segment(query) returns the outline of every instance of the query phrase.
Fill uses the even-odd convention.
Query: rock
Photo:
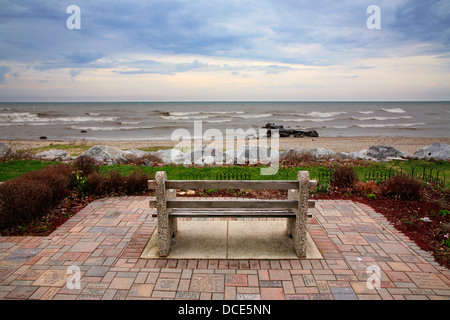
[[[207,165],[211,165],[215,163],[216,161],[216,159],[212,156],[208,156],[203,159],[203,163]]]
[[[179,164],[179,162],[184,160],[183,158],[182,160],[183,154],[179,149],[167,149],[165,150],[159,150],[155,152],[149,152],[149,154],[156,156],[161,159],[161,161],[165,164],[170,164],[175,163]]]
[[[364,150],[357,151],[350,154],[350,157],[354,159],[363,160],[369,160],[369,157],[367,155],[368,150],[364,149]]]
[[[270,137],[272,133],[271,129],[272,130],[279,130],[279,136],[282,137],[291,137],[289,136],[298,137],[319,137],[317,131],[313,130],[304,131],[292,129],[286,129],[281,125],[276,125],[272,123],[268,123],[263,127],[261,128],[267,129],[267,136]]]
[[[114,164],[120,162],[124,162],[131,159],[135,158],[135,155],[133,153],[126,151],[113,147],[101,145],[97,145],[92,147],[79,156],[88,156],[100,162],[106,162],[109,164]]]
[[[45,140],[48,138],[45,136],[40,136],[39,139],[41,140]]]
[[[147,159],[143,159],[145,160],[143,161],[145,166],[152,166],[150,167],[154,166],[154,163],[151,161]]]
[[[279,153],[273,151],[269,148],[261,146],[244,146],[235,151],[235,159],[238,164],[243,164],[247,162],[252,163],[269,163],[274,158],[279,156]]]
[[[54,149],[52,149],[48,151],[45,151],[37,155],[37,158],[43,159],[51,161],[60,161],[67,160],[68,158],[67,152],[64,150]]]
[[[317,159],[331,159],[336,157],[337,153],[331,150],[319,147],[315,149],[312,149],[314,154]]]
[[[15,156],[17,153],[16,151],[7,144],[5,143],[0,143],[0,158]]]
[[[139,158],[146,156],[149,153],[138,149],[134,149],[134,148],[127,151],[128,152],[132,154],[136,157]]]
[[[385,160],[395,158],[408,158],[411,156],[407,153],[399,150],[391,146],[372,146],[368,149],[367,154],[367,156],[378,160]]]
[[[428,159],[433,158],[437,160],[450,160],[450,145],[440,142],[436,142],[415,152],[414,155],[415,158],[424,159]]]

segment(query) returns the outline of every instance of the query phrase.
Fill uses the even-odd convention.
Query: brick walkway
[[[101,299],[105,300],[122,299],[187,299],[226,300],[320,299],[389,299],[450,299],[450,271],[438,265],[430,254],[421,250],[405,236],[393,228],[382,215],[367,206],[347,201],[318,201],[308,226],[310,234],[323,255],[323,260],[186,260],[140,259],[140,255],[156,226],[156,222],[148,205],[149,197],[122,197],[105,199],[93,202],[48,237],[0,237],[0,299]],[[377,285],[375,274],[370,272],[370,267],[381,275],[378,289],[367,285],[368,277],[371,284]],[[75,285],[77,267],[80,272],[79,289]]]

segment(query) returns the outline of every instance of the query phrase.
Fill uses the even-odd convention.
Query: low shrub
[[[41,170],[27,173],[17,178],[8,181],[0,185],[0,226],[4,227],[28,222],[38,217],[44,216],[48,211],[70,193],[73,186],[73,177],[74,171],[72,167],[68,165],[52,165]]]
[[[147,191],[147,181],[151,179],[153,179],[150,174],[147,174],[141,171],[135,171],[125,177],[124,190],[127,194],[136,194],[141,193]]]
[[[340,188],[352,188],[359,180],[357,174],[353,168],[354,167],[347,166],[343,166],[335,169],[333,172],[330,182],[331,185]]]
[[[373,194],[377,194],[378,192],[379,187],[377,183],[373,181],[368,181],[364,182],[359,182],[354,185],[354,189],[357,193],[364,194],[368,194],[366,195]]]
[[[387,180],[380,185],[382,194],[386,196],[393,197],[400,200],[420,200],[422,196],[424,187],[423,188],[423,183],[407,175],[403,175],[399,174]]]
[[[92,173],[100,171],[99,170],[99,166],[97,162],[94,158],[84,155],[80,155],[82,156],[77,157],[73,164],[76,169],[80,172],[81,172],[81,175],[85,177]]]
[[[89,194],[100,196],[112,195],[137,194],[147,191],[147,180],[152,179],[151,175],[138,170],[131,172],[128,176],[123,176],[120,172],[113,170],[104,175],[98,172],[93,172],[87,176],[83,191]]]

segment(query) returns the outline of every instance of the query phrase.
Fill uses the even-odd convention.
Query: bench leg
[[[292,238],[294,237],[294,231],[296,218],[287,218],[287,222],[286,231],[288,236]],[[298,197],[298,190],[290,190],[292,189],[288,190],[288,200],[296,200]]]
[[[177,233],[178,229],[177,224],[177,218],[173,217],[169,215],[169,225],[170,233],[171,237],[175,237]],[[169,200],[175,200],[176,198],[176,189],[168,189],[166,193],[166,199]]]
[[[173,236],[176,231],[176,219],[171,219],[169,215],[170,211],[167,207],[167,200],[175,196],[176,198],[176,192],[172,191],[166,190],[165,185],[167,178],[166,172],[162,171],[156,173],[155,177],[156,187],[156,203],[157,213],[158,243],[159,255],[162,257],[166,257],[169,253],[171,245],[171,241]]]
[[[309,175],[308,171],[298,171],[299,190],[290,190],[290,195],[293,199],[297,199],[299,204],[297,209],[295,209],[296,213],[295,221],[291,221],[294,219],[288,219],[288,232],[293,238],[294,244],[294,248],[296,253],[299,258],[306,258],[307,228],[308,201],[310,184]]]

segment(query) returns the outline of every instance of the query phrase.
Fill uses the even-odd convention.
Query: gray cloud
[[[2,84],[5,80],[5,75],[11,70],[10,67],[4,66],[0,66],[0,84]]]
[[[265,61],[270,61],[274,64],[288,63],[320,66],[350,64],[357,58],[371,58],[395,55],[442,54],[448,53],[450,34],[450,5],[448,0],[412,1],[385,1],[379,4],[382,11],[382,30],[373,31],[366,29],[367,9],[375,1],[333,0],[263,0],[259,1],[245,0],[214,1],[206,0],[171,0],[133,1],[78,0],[76,4],[81,8],[82,30],[68,30],[66,24],[68,3],[55,0],[25,0],[21,1],[3,0],[0,4],[0,61],[16,61],[32,64],[36,70],[42,71],[59,68],[115,68],[117,73],[148,73],[171,74],[198,69],[214,70],[215,66],[201,65],[201,61],[168,65],[157,61],[141,66],[119,61],[114,57],[127,57],[134,54],[175,55],[196,55]],[[286,67],[266,68],[268,73],[287,71]],[[414,48],[405,52],[405,48]]]

